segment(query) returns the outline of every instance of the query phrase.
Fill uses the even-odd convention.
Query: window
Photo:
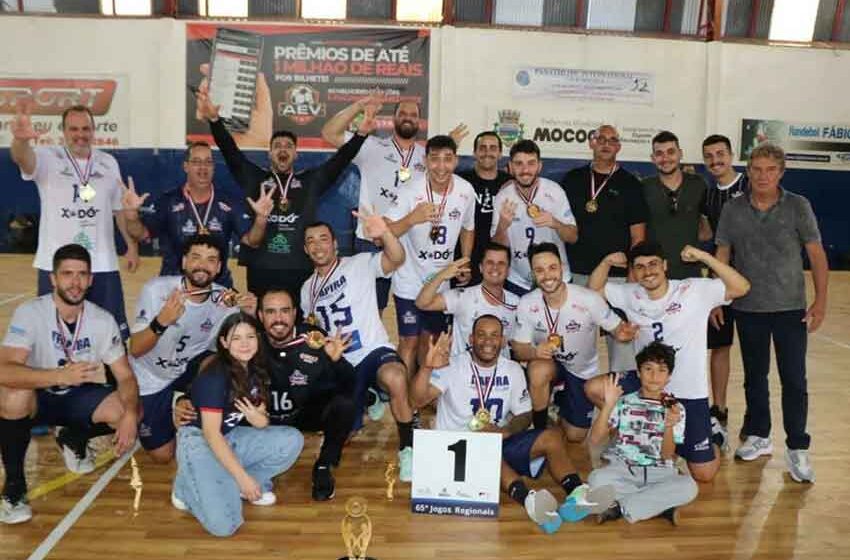
[[[301,17],[305,19],[345,19],[346,15],[346,0],[302,0],[301,7]]]
[[[442,0],[397,0],[396,7],[396,18],[398,21],[421,22],[441,22],[443,18],[443,4]]]
[[[151,16],[151,0],[100,0],[101,14],[106,15],[131,16]]]
[[[198,15],[202,17],[237,17],[244,18],[248,16],[248,0],[198,0]]]
[[[808,42],[812,41],[818,9],[819,0],[774,0],[774,4],[770,23],[769,40]]]

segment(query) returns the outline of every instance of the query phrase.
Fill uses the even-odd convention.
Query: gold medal
[[[224,306],[229,307],[233,307],[237,305],[237,293],[232,291],[225,291],[222,296],[220,301]]]
[[[95,198],[96,194],[96,190],[88,183],[84,183],[79,189],[79,196],[81,200],[85,203],[89,203]]]
[[[286,212],[288,209],[289,203],[288,205],[288,200],[283,198],[279,200],[277,205],[280,212]]]
[[[491,415],[488,409],[480,408],[474,415],[470,421],[468,425],[471,431],[478,431],[482,429],[491,423]]]
[[[310,348],[315,349],[319,349],[323,347],[325,343],[324,337],[320,331],[316,330],[311,330],[307,334],[306,342]]]
[[[319,322],[317,317],[314,313],[310,313],[307,317],[305,321],[308,324],[312,326],[318,326]]]
[[[210,232],[206,226],[202,225],[201,225],[199,229],[199,234],[202,235],[209,235]]]
[[[598,204],[596,200],[594,199],[590,199],[592,200],[588,200],[585,206],[585,210],[589,213],[593,213],[597,212],[598,208]]]
[[[403,166],[398,169],[398,177],[401,182],[406,182],[410,180],[412,175],[408,167]]]
[[[527,215],[533,219],[539,216],[541,212],[541,211],[540,207],[535,204],[529,204],[527,207]]]
[[[549,345],[556,351],[560,349],[562,344],[562,337],[555,333],[550,333],[547,338],[547,344]]]

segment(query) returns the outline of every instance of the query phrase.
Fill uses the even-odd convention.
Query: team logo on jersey
[[[211,217],[207,224],[208,229],[211,231],[215,231],[222,232],[222,225],[220,221],[215,217]]]
[[[413,166],[415,170],[423,174],[426,170],[426,166],[422,163],[418,163],[418,162],[413,165]]]
[[[291,386],[305,386],[308,384],[308,380],[307,376],[302,373],[298,370],[295,370],[289,377],[289,381]]]
[[[454,208],[448,215],[449,219],[452,220],[457,220],[460,218],[461,214],[460,210],[456,208]]]
[[[71,219],[76,218],[81,221],[94,219],[101,210],[94,207],[76,209],[63,207],[61,210],[61,217],[65,219]]]
[[[218,204],[219,208],[224,212],[231,212],[232,210],[231,206],[223,202],[219,201]]]
[[[569,352],[560,354],[560,358],[564,361],[566,362],[570,362],[574,360],[578,353],[574,351],[573,352]]]
[[[183,202],[179,202],[179,203],[173,205],[170,212],[175,213],[181,212],[185,209],[185,205]]]
[[[566,333],[575,333],[581,331],[582,324],[574,320],[572,320],[565,325],[564,329]]]
[[[187,218],[186,222],[183,225],[181,229],[182,232],[187,235],[192,235],[197,232],[197,228],[195,222],[191,218]]]
[[[310,365],[314,364],[318,361],[318,357],[314,355],[306,353],[300,353],[298,357],[300,361]]]
[[[270,253],[281,254],[287,254],[291,252],[291,246],[285,235],[279,233],[273,237],[267,245],[267,249]]]
[[[681,304],[677,302],[673,302],[665,309],[665,313],[670,314],[674,314],[680,312],[682,308]]]
[[[207,318],[200,326],[201,331],[206,332],[208,332],[207,333],[211,331],[214,325],[210,318]]]

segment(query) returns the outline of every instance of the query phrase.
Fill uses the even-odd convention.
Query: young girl
[[[231,536],[243,523],[241,499],[245,499],[256,505],[272,505],[276,502],[272,478],[290,468],[296,460],[303,446],[303,437],[295,428],[270,425],[266,412],[269,382],[259,341],[261,326],[255,318],[244,313],[230,315],[223,323],[217,339],[217,354],[192,383],[191,400],[200,417],[179,429],[177,439],[177,475],[173,486],[172,503],[176,508],[191,512],[208,532],[216,536]]]

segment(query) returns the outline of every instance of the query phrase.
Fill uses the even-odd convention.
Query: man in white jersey
[[[438,135],[429,139],[426,145],[427,175],[414,182],[400,193],[399,198],[386,216],[393,234],[400,239],[406,254],[405,263],[393,274],[392,285],[396,310],[399,339],[399,353],[410,372],[414,371],[418,352],[422,357],[427,347],[428,333],[437,334],[445,329],[445,317],[442,312],[424,311],[416,307],[415,301],[425,282],[454,259],[455,246],[460,242],[462,257],[470,258],[474,242],[475,192],[468,182],[453,174],[457,164],[457,145],[450,136]],[[466,270],[460,281],[468,282],[471,274]]]
[[[622,341],[629,340],[634,336],[634,327],[621,321],[598,294],[584,287],[565,283],[559,249],[552,242],[532,246],[529,250],[533,274],[538,288],[520,298],[512,344],[515,356],[519,360],[528,362],[527,374],[530,387],[535,428],[542,429],[547,425],[551,385],[559,381],[565,385],[559,396],[559,412],[567,441],[582,442],[591,425],[593,405],[586,397],[584,391],[585,382],[598,374],[597,332],[600,327]]]
[[[92,115],[88,107],[77,105],[64,110],[62,117],[64,146],[48,146],[33,148],[29,141],[37,139],[40,134],[34,130],[28,112],[20,108],[12,125],[13,140],[10,147],[11,158],[20,167],[22,179],[36,182],[40,199],[40,216],[38,244],[34,265],[38,270],[38,294],[43,295],[53,291],[50,282],[51,258],[58,247],[72,243],[80,244],[90,252],[92,259],[93,283],[86,297],[114,315],[125,340],[129,335],[114,238],[113,215],[127,246],[128,271],[135,272],[139,262],[137,242],[129,236],[122,204],[124,190],[118,165],[114,157],[92,147],[95,129]]]
[[[513,330],[519,297],[503,288],[510,264],[510,250],[501,244],[489,242],[481,252],[483,256],[479,267],[482,280],[480,284],[465,288],[455,288],[438,294],[442,284],[456,277],[461,270],[468,268],[470,260],[462,258],[450,264],[424,285],[416,300],[416,306],[423,311],[444,311],[453,316],[451,356],[469,351],[469,338],[472,332],[472,325],[479,316],[492,315],[499,318],[503,326],[504,340],[510,340]],[[510,348],[506,344],[502,349],[502,355],[506,358],[510,357]]]
[[[576,222],[566,195],[558,184],[540,176],[543,167],[538,146],[532,140],[523,140],[511,146],[509,168],[514,180],[505,184],[496,197],[493,205],[494,211],[498,213],[498,219],[494,219],[491,226],[492,240],[510,247],[512,254],[511,267],[506,285],[507,289],[520,296],[530,291],[534,285],[528,253],[529,247],[533,244],[549,242],[557,246],[563,267],[564,281],[570,281],[570,271],[563,242],[574,243],[578,237]]]
[[[241,308],[253,314],[256,308],[256,298],[251,294],[240,295],[213,282],[222,267],[220,239],[210,235],[195,235],[184,243],[182,263],[183,276],[157,276],[144,285],[138,298],[130,343],[131,363],[138,381],[144,415],[139,428],[140,443],[155,462],[168,462],[173,458],[175,447],[175,429],[172,419],[172,399],[175,391],[184,392],[192,380],[186,366],[189,360],[215,344],[215,336],[223,319]]]
[[[402,361],[390,342],[378,311],[375,279],[389,275],[405,260],[404,250],[381,216],[365,213],[355,213],[365,224],[364,233],[382,244],[382,252],[378,254],[362,253],[349,257],[339,257],[334,233],[328,224],[319,221],[305,227],[305,251],[316,269],[301,288],[301,310],[306,321],[320,327],[329,333],[340,333],[349,339],[349,344],[344,357],[354,366],[356,381],[354,398],[357,412],[354,429],[360,429],[368,388],[375,386],[389,394],[391,412],[396,420],[399,437],[399,476],[402,481],[410,481],[412,475],[413,413],[408,398],[407,375]]]
[[[708,253],[686,245],[679,256],[686,264],[699,262],[707,266],[716,278],[690,278],[682,280],[667,280],[667,264],[661,246],[653,242],[642,242],[631,248],[627,257],[622,253],[609,254],[592,273],[588,286],[604,295],[610,305],[623,311],[631,322],[639,328],[635,340],[635,347],[638,352],[652,341],[662,341],[676,349],[675,369],[666,390],[684,406],[686,413],[685,440],[677,449],[677,454],[686,459],[693,478],[699,482],[711,482],[719,467],[719,457],[713,447],[709,413],[706,363],[707,355],[707,323],[711,310],[749,292],[750,282],[731,267],[721,262]],[[610,266],[630,266],[635,283],[621,284],[606,282]],[[588,382],[585,387],[588,397],[599,406],[604,400],[602,394],[603,378],[599,377]]]
[[[0,446],[6,478],[0,505],[0,523],[22,523],[33,516],[25,497],[27,492],[24,464],[32,424],[64,426],[56,435],[67,467],[75,473],[88,473],[95,469],[94,455],[88,444],[89,437],[115,431],[115,453],[119,456],[132,447],[136,438],[138,387],[128,363],[117,323],[107,311],[83,298],[92,281],[90,254],[83,246],[73,244],[60,247],[53,256],[51,279],[54,286],[53,292],[28,301],[16,309],[0,349]],[[105,365],[109,367],[114,383],[107,384]]]
[[[412,381],[411,394],[414,404],[420,407],[437,400],[436,430],[498,432],[502,437],[501,487],[513,499],[525,507],[530,517],[546,534],[556,532],[563,521],[577,521],[594,511],[586,502],[597,502],[596,511],[604,511],[613,500],[613,487],[602,487],[588,497],[587,490],[566,452],[558,429],[528,430],[531,420],[531,403],[522,369],[519,364],[500,355],[504,340],[501,319],[492,315],[483,315],[475,320],[469,340],[471,350],[449,357],[449,338],[447,333],[441,334],[436,343],[430,342],[426,358]],[[567,499],[559,506],[548,490],[533,491],[528,489],[522,477],[538,478],[544,465],[548,466],[549,474],[564,489]]]

